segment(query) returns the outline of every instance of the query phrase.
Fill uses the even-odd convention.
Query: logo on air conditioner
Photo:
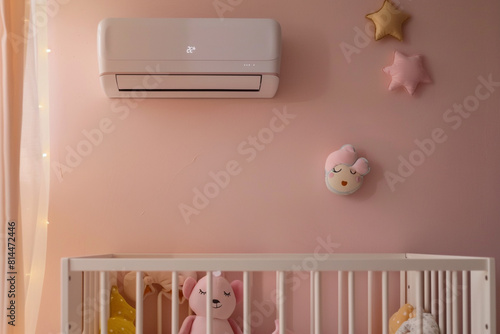
[[[197,49],[196,48],[195,46],[188,46],[186,50],[186,53],[195,53],[193,52]]]

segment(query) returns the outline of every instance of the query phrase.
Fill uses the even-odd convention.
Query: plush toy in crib
[[[189,315],[184,321],[180,329],[179,334],[206,334],[206,318],[207,302],[211,304],[212,308],[213,330],[213,334],[242,334],[241,330],[234,320],[230,318],[238,302],[241,301],[243,294],[243,283],[238,280],[233,281],[230,283],[218,272],[213,274],[212,281],[212,300],[207,301],[207,279],[206,275],[198,281],[190,277],[184,282],[183,289],[184,296],[189,300],[189,305],[196,315]]]
[[[400,307],[400,308],[397,312],[393,314],[389,320],[389,334],[395,334],[401,325],[409,319],[412,312],[413,312],[414,308],[411,304],[406,304]]]
[[[183,284],[188,277],[197,278],[196,272],[192,271],[182,271],[178,272],[178,287],[174,288],[172,286],[172,272],[168,271],[154,271],[150,272],[144,272],[142,273],[144,285],[143,298],[145,298],[157,292],[159,287],[163,293],[170,299],[173,290],[179,293],[182,289]],[[124,290],[126,297],[135,302],[136,300],[136,272],[130,272],[125,275],[123,280]],[[185,300],[181,294],[179,299],[181,303]]]
[[[396,334],[415,334],[420,333],[419,328],[419,323],[417,317],[416,319],[415,311],[413,311],[408,320],[402,324],[396,332]],[[429,313],[422,313],[422,334],[440,334],[439,326],[438,326],[433,315]]]
[[[370,168],[367,159],[362,157],[358,158],[357,154],[353,146],[348,144],[343,146],[338,150],[331,153],[327,158],[325,165],[325,179],[327,188],[336,194],[345,195],[351,194],[358,190],[362,185],[364,176],[370,171]]]
[[[119,292],[117,287],[113,286],[111,290],[110,299],[110,315],[108,321],[108,334],[113,334],[117,333],[124,334],[135,334],[135,328],[134,323],[136,315],[135,309],[126,302]]]

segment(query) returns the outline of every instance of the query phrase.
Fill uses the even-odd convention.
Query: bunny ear
[[[355,162],[353,166],[355,170],[361,174],[363,176],[367,174],[370,170],[369,164],[367,159],[362,157],[363,158],[360,158]]]
[[[230,283],[230,284],[234,292],[234,295],[236,299],[236,303],[238,303],[243,300],[243,282],[239,280],[235,280]]]
[[[350,144],[346,144],[344,145],[339,149],[344,150],[345,150],[345,151],[354,153],[355,152],[355,148]]]
[[[357,155],[353,146],[349,144],[346,144],[336,151],[329,154],[325,163],[325,171],[329,171],[337,165],[342,164],[352,165],[356,161]]]
[[[182,288],[183,294],[187,300],[190,296],[194,288],[197,283],[197,282],[194,278],[190,277],[188,277],[185,281]]]

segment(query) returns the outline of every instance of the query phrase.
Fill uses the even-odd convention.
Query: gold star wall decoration
[[[388,35],[392,36],[401,41],[403,40],[402,25],[410,16],[406,13],[400,10],[393,5],[389,0],[385,0],[383,6],[376,12],[366,15],[368,19],[372,20],[375,26],[375,40],[378,40]]]

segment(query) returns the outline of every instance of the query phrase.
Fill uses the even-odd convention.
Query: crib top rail
[[[63,260],[68,266],[69,271],[433,271],[453,271],[457,270],[478,271],[489,270],[494,264],[494,258],[482,257],[449,256],[405,253],[353,254],[325,253],[285,254],[258,254],[228,254],[217,253],[213,254],[112,254],[82,257],[63,258]]]

